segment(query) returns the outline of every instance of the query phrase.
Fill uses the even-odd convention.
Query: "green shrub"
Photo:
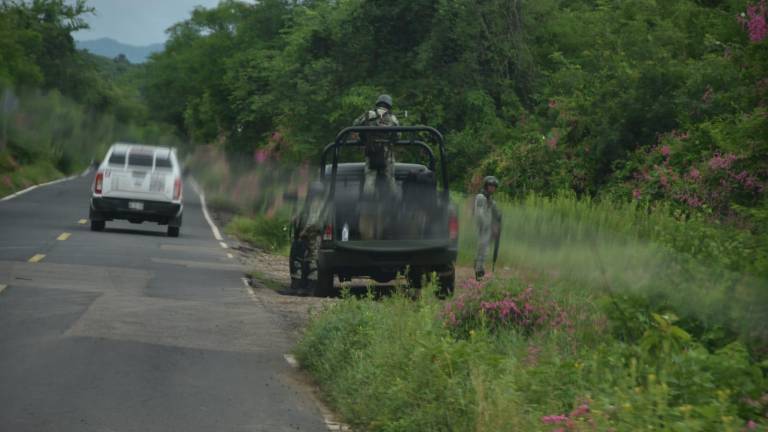
[[[287,254],[287,249],[290,242],[288,234],[288,221],[280,218],[269,218],[262,216],[255,216],[251,218],[239,216],[236,216],[225,228],[226,232],[234,235],[241,239],[254,245],[272,252],[278,252],[283,254]]]
[[[551,287],[546,296],[583,328],[569,332],[556,325],[544,325],[532,331],[515,326],[494,326],[494,315],[484,315],[482,303],[463,305],[475,308],[477,318],[468,323],[464,333],[456,334],[450,313],[453,309],[426,294],[415,302],[400,294],[383,300],[348,298],[328,307],[312,320],[296,351],[301,364],[315,376],[335,408],[352,426],[373,431],[540,431],[644,430],[667,431],[739,431],[753,421],[755,427],[766,427],[764,412],[768,387],[760,368],[753,363],[743,345],[736,343],[712,352],[684,334],[671,319],[661,318],[643,334],[648,343],[629,344],[613,338],[601,324],[605,316],[588,301],[577,302],[565,287]],[[520,291],[519,284],[482,286],[492,297],[510,288],[510,294]]]

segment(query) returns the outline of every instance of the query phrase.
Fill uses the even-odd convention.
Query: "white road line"
[[[320,400],[313,398],[320,411],[324,421],[326,428],[330,431],[336,432],[351,431],[351,428],[347,425],[341,422],[337,421],[333,414]],[[283,357],[290,366],[295,369],[299,369],[300,366],[298,361],[293,354],[284,354]]]
[[[231,259],[235,258],[234,257],[234,255],[230,253],[227,253],[227,257]]]
[[[2,293],[7,287],[8,286],[4,284],[0,284],[0,294],[2,294]]]
[[[228,247],[228,245],[226,243],[222,242],[219,243],[222,248],[227,249]]]
[[[248,278],[242,277],[241,280],[243,283],[247,292],[253,301],[258,301],[258,299],[253,291],[251,286],[247,279]]]
[[[51,185],[75,179],[78,176],[71,176],[69,177],[63,178],[56,180],[36,185],[31,186],[25,189],[12,194],[2,198],[0,198],[0,201],[6,201],[14,198],[24,194],[37,188]]]
[[[88,165],[90,166],[84,170],[80,175],[80,177],[85,177],[88,175],[89,175],[92,170],[92,165]]]
[[[190,183],[193,189],[198,195],[201,201],[201,205],[204,216],[210,227],[216,240],[221,241],[224,240],[218,229],[212,220],[208,211],[205,199],[204,193],[197,183],[194,178],[190,178]],[[226,248],[226,244],[222,247]]]

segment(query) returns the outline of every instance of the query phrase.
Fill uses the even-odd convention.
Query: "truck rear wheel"
[[[168,226],[167,229],[167,235],[170,237],[178,237],[180,232],[180,227],[176,226]]]
[[[422,288],[422,280],[424,275],[422,269],[410,268],[407,277],[408,283],[411,288],[418,289]]]
[[[92,232],[93,231],[103,231],[106,225],[104,220],[91,220],[90,224]]]

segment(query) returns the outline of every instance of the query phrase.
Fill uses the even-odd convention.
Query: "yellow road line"
[[[2,294],[2,293],[7,287],[8,286],[4,284],[0,284],[0,294]]]
[[[57,240],[62,241],[67,240],[71,235],[71,233],[65,232],[59,236],[58,235]]]
[[[36,254],[27,261],[31,263],[36,263],[42,260],[46,255],[42,254]]]
[[[87,219],[80,219],[78,222],[78,224],[85,224],[87,223]]]

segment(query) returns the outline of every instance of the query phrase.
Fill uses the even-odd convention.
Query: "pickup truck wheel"
[[[102,220],[101,221],[97,220],[91,220],[90,226],[92,231],[101,231],[105,230],[106,222]]]
[[[318,269],[318,278],[313,295],[317,297],[329,297],[335,294],[334,287],[334,276],[332,271],[322,270]]]
[[[411,288],[418,289],[422,288],[422,284],[423,272],[420,270],[411,268],[407,276],[408,283]]]
[[[178,237],[180,232],[180,227],[168,226],[167,231],[168,236],[171,237]]]

